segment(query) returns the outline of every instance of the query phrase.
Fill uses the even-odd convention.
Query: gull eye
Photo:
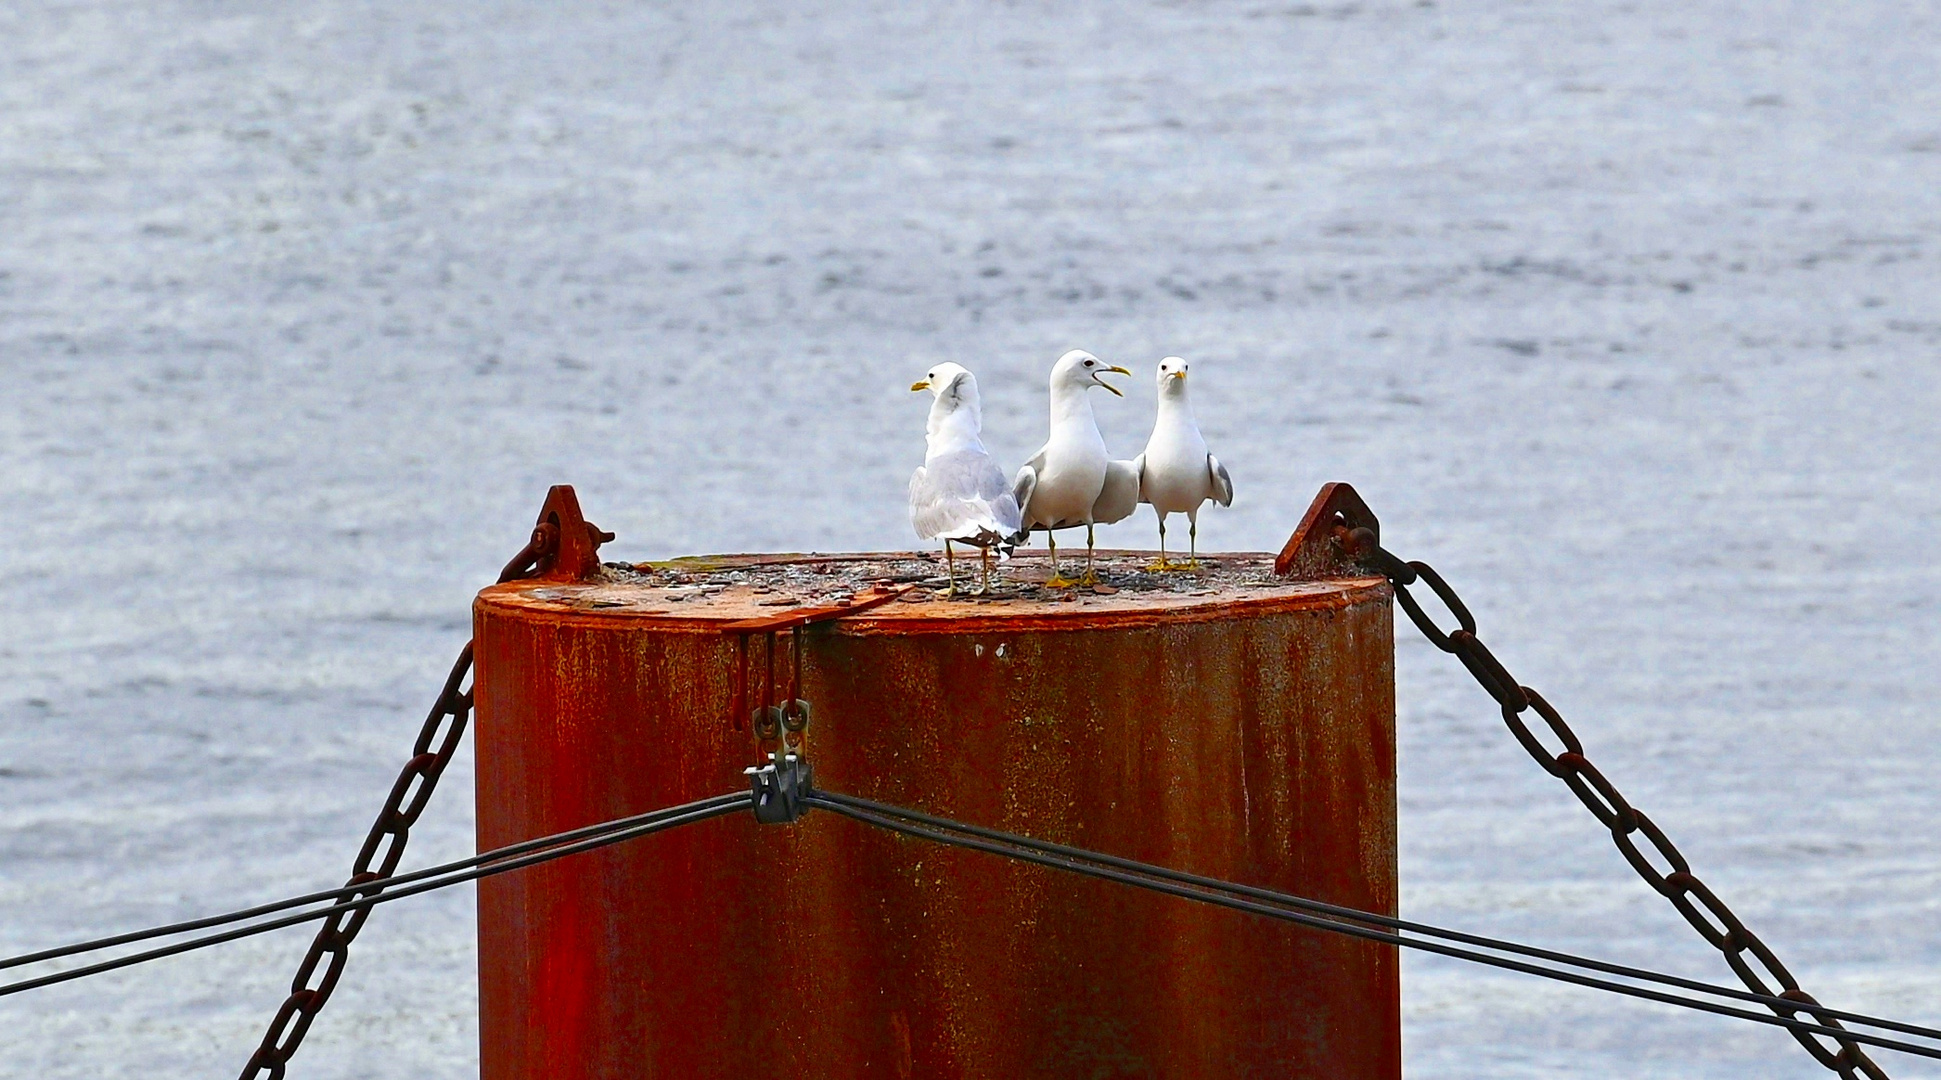
[[[1094,366],[1095,362],[1092,360],[1085,361],[1085,366],[1090,367]]]

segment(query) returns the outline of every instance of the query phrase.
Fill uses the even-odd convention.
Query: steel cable
[[[1940,1048],[1763,1013],[1548,967],[1289,909],[1315,903],[1298,897],[1186,875],[1160,867],[1055,845],[852,798],[816,792],[805,801],[851,819],[902,834],[1119,883],[1361,939],[1418,950],[1638,998],[1813,1034],[1834,1036],[1922,1057],[1941,1059]],[[1899,1031],[1915,1027],[1852,1014],[1855,1021]],[[1914,1033],[1941,1039],[1941,1032],[1917,1028]],[[1370,913],[1358,912],[1352,918],[1367,921]],[[1706,992],[1716,993],[1728,989],[1705,987]],[[864,805],[882,807],[881,813]],[[1796,1009],[1799,1003],[1783,1002]]]
[[[0,959],[0,971],[78,954],[224,925],[313,904],[357,897],[544,848],[647,822],[672,811],[699,808],[718,803],[746,802],[748,795],[738,792],[676,807],[623,818],[497,848],[484,853],[368,883],[318,891],[219,914],[129,932]]]
[[[918,811],[837,793],[813,792],[805,802],[861,822],[919,838],[1011,858],[1375,942],[1414,949],[1601,990],[1814,1034],[1831,1034],[1908,1054],[1941,1059],[1941,1049],[1714,1003],[1410,937],[1405,932],[1773,1007],[1798,1007],[1789,1000],[1340,906],[963,823]],[[481,854],[377,882],[319,892],[233,912],[0,960],[3,968],[249,919],[327,899],[334,904],[62,972],[0,985],[4,996],[171,956],[539,864],[736,811],[748,803],[749,794],[735,792],[504,846]],[[1940,1030],[1817,1005],[1814,1012],[1881,1029],[1941,1040]]]
[[[338,903],[76,968],[0,985],[1,997],[172,956],[344,913],[365,910],[380,904],[594,850],[664,830],[725,815],[748,806],[749,794],[736,792],[513,845],[459,861],[469,867],[434,877],[431,870],[418,872],[427,879],[399,889],[400,877],[334,891],[349,895]],[[70,946],[64,956],[80,950]]]
[[[1183,884],[1276,903],[1335,918],[1456,941],[1462,943],[1747,1002],[1778,1007],[1798,1008],[1799,1002],[1741,989],[1437,926],[1221,880],[1051,842],[1015,835],[858,797],[818,790],[810,798],[834,810],[838,804],[1030,849],[1066,858],[1090,861]],[[1941,1029],[1886,1019],[1818,1005],[1815,1011],[1842,1019],[1941,1041]]]

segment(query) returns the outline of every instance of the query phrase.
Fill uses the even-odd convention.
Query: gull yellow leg
[[[1094,524],[1088,522],[1086,526],[1087,532],[1087,554],[1085,570],[1077,584],[1090,586],[1097,583],[1098,579],[1093,567],[1094,549]]]
[[[939,591],[935,595],[946,598],[955,597],[954,551],[951,540],[945,539],[946,550],[948,586],[944,589]]]
[[[1053,588],[1064,588],[1073,586],[1079,583],[1064,577],[1060,571],[1056,551],[1055,534],[1047,528],[1047,537],[1050,547],[1052,567],[1052,573],[1045,583],[1046,587]]]
[[[1150,572],[1165,572],[1174,568],[1167,558],[1166,551],[1166,513],[1157,513],[1159,533],[1159,557],[1156,561],[1148,565],[1146,569]]]
[[[1197,534],[1197,528],[1196,515],[1189,515],[1189,559],[1187,565],[1188,569],[1198,569],[1196,542]]]

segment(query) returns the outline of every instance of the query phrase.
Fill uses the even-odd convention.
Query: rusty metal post
[[[815,1076],[875,1078],[1302,1076],[1394,1080],[1400,1071],[1398,963],[1392,949],[889,835],[823,812],[784,826],[737,815],[480,883],[482,1080]],[[1066,602],[836,604],[802,632],[801,695],[814,705],[809,750],[820,786],[1025,834],[1389,914],[1396,903],[1391,591],[1379,577],[1274,582],[1271,555],[1214,557],[1268,580],[1199,594],[1126,592]],[[763,696],[762,641],[741,635],[789,616],[740,586],[675,604],[653,579],[606,575],[594,565],[580,577],[495,585],[476,601],[478,840],[481,849],[731,790],[756,756],[747,703]],[[776,566],[787,560],[738,557],[716,568]]]

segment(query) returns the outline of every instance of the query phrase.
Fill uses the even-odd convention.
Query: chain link
[[[402,859],[411,830],[428,805],[439,779],[463,740],[474,703],[474,689],[465,685],[473,666],[473,643],[465,644],[414,743],[412,758],[405,764],[356,857],[346,887],[373,886],[356,894],[358,899],[382,892],[382,882],[393,875]],[[349,957],[349,948],[374,909],[374,905],[333,914],[320,927],[291,982],[291,990],[241,1074],[240,1080],[280,1080],[313,1022],[338,985]],[[550,557],[558,543],[558,526],[545,522],[536,527],[528,544],[501,572],[500,583],[530,576]]]
[[[1455,591],[1426,563],[1402,560],[1380,546],[1372,529],[1338,527],[1334,537],[1348,554],[1388,578],[1400,606],[1425,637],[1439,649],[1455,655],[1481,687],[1499,704],[1506,726],[1542,769],[1563,781],[1611,835],[1616,846],[1640,877],[1667,900],[1724,959],[1749,990],[1798,1002],[1800,1009],[1769,1005],[1774,1013],[1791,1019],[1805,1012],[1815,1023],[1841,1029],[1838,1020],[1813,1007],[1820,1003],[1804,991],[1774,953],[1692,872],[1689,863],[1658,826],[1630,802],[1589,760],[1582,744],[1558,711],[1535,691],[1520,684],[1478,638],[1476,620]],[[1817,1062],[1845,1079],[1887,1080],[1887,1074],[1850,1040],[1795,1030],[1791,1033]],[[1458,628],[1444,631],[1408,587],[1424,582],[1454,618]],[[1534,712],[1563,748],[1552,752],[1525,721],[1524,713]],[[1643,836],[1651,854],[1636,841]]]

